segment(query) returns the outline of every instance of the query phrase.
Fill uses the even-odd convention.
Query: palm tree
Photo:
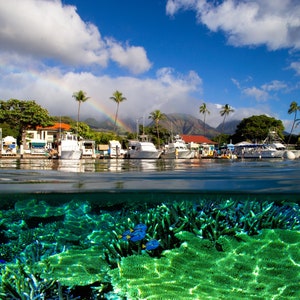
[[[150,119],[152,119],[155,123],[157,132],[158,148],[160,148],[160,144],[159,131],[159,124],[160,120],[166,119],[164,118],[166,117],[163,113],[162,114],[160,110],[156,110],[152,112],[151,111],[149,118]]]
[[[117,107],[115,117],[114,126],[114,130],[115,134],[116,132],[117,126],[116,128],[117,120],[118,116],[119,104],[124,101],[127,100],[126,97],[123,97],[123,94],[117,90],[113,93],[113,95],[114,96],[110,97],[110,99],[117,103]]]
[[[222,106],[222,108],[220,112],[220,115],[225,118],[223,118],[222,127],[222,133],[224,133],[224,125],[226,117],[227,116],[232,112],[234,112],[234,109],[231,108],[229,104],[224,104],[226,105]]]
[[[297,120],[297,112],[300,111],[300,107],[297,102],[293,101],[294,102],[291,102],[288,112],[288,114],[290,114],[294,113],[294,118],[292,126],[289,137],[288,141],[288,145],[289,144],[293,130],[294,130],[295,124]]]
[[[203,103],[199,108],[199,112],[203,114],[204,116],[204,135],[206,135],[206,114],[210,114],[210,112],[207,108],[206,103]]]
[[[77,133],[78,135],[79,123],[80,107],[81,103],[82,103],[88,100],[89,98],[91,98],[86,96],[86,92],[85,92],[81,90],[77,91],[79,92],[74,92],[72,96],[73,97],[74,97],[77,102],[78,100],[78,106],[77,123]]]

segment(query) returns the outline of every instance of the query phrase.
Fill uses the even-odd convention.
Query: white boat
[[[156,159],[160,157],[161,153],[161,151],[157,150],[155,146],[152,142],[134,141],[129,141],[128,149],[126,155],[125,153],[125,158],[136,159]]]
[[[283,158],[284,151],[276,149],[275,146],[266,144],[246,144],[244,145],[235,145],[235,154],[236,154],[238,158],[251,158],[255,159],[268,158]]]
[[[275,130],[270,130],[268,135],[266,139],[264,140],[262,144],[253,144],[245,142],[242,142],[234,146],[235,152],[238,158],[282,158],[293,159],[296,157],[292,151],[287,150],[286,146],[283,143],[278,135]]]
[[[188,148],[184,140],[178,135],[176,135],[174,141],[169,143],[166,146],[166,148],[162,155],[162,158],[167,158],[174,159],[178,158],[179,159],[187,159],[194,158],[194,151],[189,149]]]
[[[80,148],[80,143],[78,142],[77,135],[75,135],[71,133],[67,133],[62,136],[60,144],[60,157],[61,159],[78,160],[81,158],[82,154],[82,152]]]
[[[116,140],[110,140],[109,143],[109,157],[112,158],[123,158],[125,154],[125,150],[121,148],[123,147],[122,146],[120,142]]]

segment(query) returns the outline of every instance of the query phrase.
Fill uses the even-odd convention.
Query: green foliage
[[[33,100],[23,100],[11,99],[7,101],[0,101],[0,112],[1,110],[0,118],[0,122],[5,122],[18,131],[17,139],[20,140],[22,139],[22,135],[24,131],[30,129],[34,129],[38,126],[48,126],[53,124],[53,120],[46,109],[43,108],[39,105]]]
[[[93,140],[94,140],[96,144],[108,144],[110,140],[119,140],[117,136],[114,133],[110,132],[93,132]]]
[[[222,134],[218,135],[213,138],[212,137],[212,141],[214,141],[218,143],[220,145],[228,144],[230,141],[231,136],[227,134]]]
[[[11,126],[5,122],[4,123],[0,123],[0,128],[2,128],[2,136],[3,138],[7,136],[11,136],[16,137],[18,136],[18,130],[14,127]]]
[[[52,117],[54,122],[69,124],[74,124],[76,123],[75,120],[68,116],[54,116]]]
[[[280,138],[283,138],[283,133],[284,127],[282,121],[265,115],[261,115],[257,116],[252,116],[248,118],[244,118],[239,124],[233,137],[235,143],[237,142],[246,140],[256,142],[262,142],[268,135],[270,130],[276,130]]]

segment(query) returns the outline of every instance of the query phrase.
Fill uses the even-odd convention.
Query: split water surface
[[[203,159],[183,160],[126,160],[122,159],[100,160],[88,159],[76,161],[40,159],[0,159],[0,249],[1,271],[0,298],[7,299],[300,299],[300,160],[207,160]]]

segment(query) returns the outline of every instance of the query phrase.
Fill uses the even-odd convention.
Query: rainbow
[[[91,98],[84,103],[84,105],[89,105],[93,107],[93,108],[101,113],[103,113],[114,125],[115,119],[115,114],[110,112],[104,105]],[[117,122],[117,126],[120,127],[124,128],[126,131],[131,132],[132,130],[130,127],[125,124],[122,120],[118,119]]]
[[[28,70],[25,71],[24,69],[11,66],[12,65],[6,65],[6,69],[8,73],[13,73],[17,71],[21,73],[26,74],[25,73],[33,79],[31,80],[37,81],[35,80],[41,81],[48,85],[49,84],[55,88],[59,87],[58,88],[70,94],[70,96],[72,95],[74,91],[72,89],[69,85],[70,84],[66,83],[62,84],[62,81],[53,76],[51,77],[46,77],[42,74],[34,69]],[[84,105],[86,105],[90,106],[95,110],[103,114],[104,115],[114,124],[115,118],[115,112],[112,112],[107,109],[102,103],[101,105],[101,101],[97,101],[91,97]],[[129,126],[125,124],[122,120],[118,119],[117,122],[117,126],[122,128],[126,131],[131,132],[132,130]]]

